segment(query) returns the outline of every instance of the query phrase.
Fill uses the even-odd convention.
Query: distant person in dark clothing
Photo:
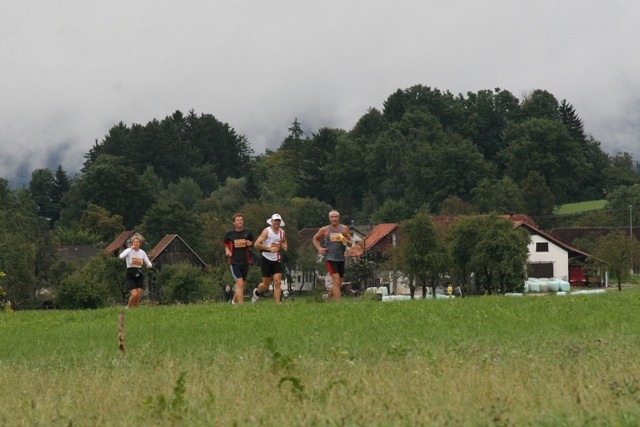
[[[248,273],[251,260],[251,253],[249,248],[253,246],[254,238],[252,232],[248,229],[244,229],[244,216],[240,213],[233,214],[233,221],[234,229],[225,233],[224,242],[225,254],[231,270],[232,275],[235,281],[235,293],[231,304],[242,304],[244,300],[244,288]]]

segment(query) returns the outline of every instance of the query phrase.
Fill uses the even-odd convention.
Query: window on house
[[[546,242],[540,242],[536,243],[536,252],[549,252],[549,244]]]

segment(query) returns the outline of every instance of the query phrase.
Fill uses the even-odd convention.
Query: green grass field
[[[574,203],[562,205],[556,208],[557,209],[553,212],[557,215],[564,215],[580,213],[594,210],[598,210],[603,209],[606,205],[607,201],[604,199],[600,200],[595,200],[583,202]]]
[[[523,297],[487,297],[382,303],[364,298],[346,299],[339,305],[302,299],[277,307],[268,299],[256,305],[213,304],[145,307],[125,311],[126,356],[122,357],[118,349],[117,328],[118,307],[91,311],[27,311],[0,314],[0,425],[5,426],[135,426],[432,426],[566,426],[587,425],[636,426],[640,424],[640,323],[637,319],[640,302],[640,288],[634,287],[599,295]]]

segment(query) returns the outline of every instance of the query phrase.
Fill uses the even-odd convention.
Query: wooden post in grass
[[[118,338],[119,348],[121,356],[122,357],[124,358],[126,353],[125,348],[125,319],[124,312],[120,312],[118,315]]]

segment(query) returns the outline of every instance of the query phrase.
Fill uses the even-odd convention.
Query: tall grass
[[[637,321],[640,293],[636,288],[599,295],[518,298],[492,297],[383,303],[362,299],[345,300],[341,305],[308,303],[301,299],[281,306],[265,301],[257,305],[232,306],[227,304],[148,307],[126,311],[126,357],[119,355],[117,338],[117,316],[120,310],[21,312],[0,314],[0,425],[349,425],[409,426],[422,425],[636,425],[640,424],[640,365],[637,354],[640,343],[640,325]]]

